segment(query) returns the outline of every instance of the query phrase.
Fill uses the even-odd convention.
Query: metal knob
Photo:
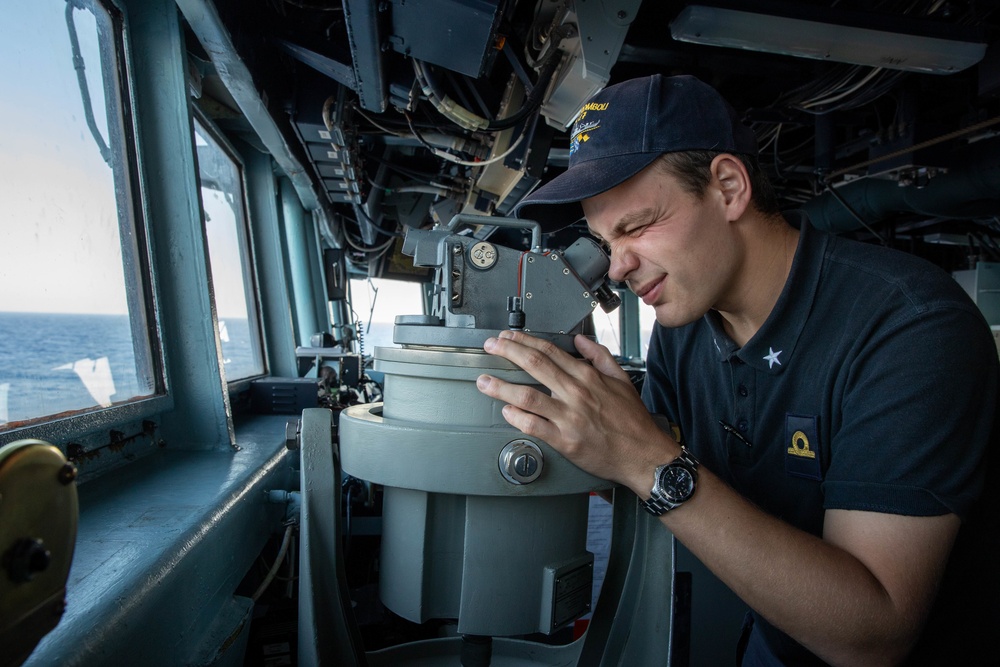
[[[499,457],[499,470],[506,480],[514,484],[526,484],[535,481],[541,474],[543,468],[544,458],[539,446],[530,440],[519,439],[507,443],[501,451]]]

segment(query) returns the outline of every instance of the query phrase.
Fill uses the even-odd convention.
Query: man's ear
[[[717,184],[724,204],[729,211],[729,220],[735,220],[742,216],[750,202],[752,193],[749,175],[743,162],[731,154],[723,153],[716,156],[713,160],[710,168],[713,176],[713,181]]]

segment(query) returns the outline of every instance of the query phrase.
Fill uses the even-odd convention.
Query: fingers
[[[573,359],[570,355],[551,342],[522,332],[505,330],[500,332],[497,337],[488,339],[484,344],[485,351],[506,358],[530,373],[532,367],[543,368],[548,366],[563,367],[569,366]]]
[[[503,416],[508,423],[526,434],[537,437],[548,442],[557,434],[558,430],[552,422],[544,416],[552,409],[552,399],[536,389],[527,386],[512,384],[485,374],[477,377],[477,387],[484,394],[507,404],[502,409]]]
[[[610,377],[629,382],[628,376],[605,347],[582,335],[577,335],[574,340],[578,351],[591,365],[581,364],[579,359],[572,356],[551,342],[521,332],[511,331],[501,331],[496,338],[488,339],[484,345],[485,351],[505,358],[514,363],[527,372],[536,380],[554,390],[560,389],[559,370],[574,379],[589,382],[594,380],[591,367]]]
[[[628,375],[605,347],[583,335],[577,335],[574,339],[575,346],[582,356],[589,361],[598,370],[604,374],[626,382],[630,381]]]

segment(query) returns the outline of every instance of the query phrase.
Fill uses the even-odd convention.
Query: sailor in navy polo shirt
[[[579,335],[575,342],[584,362],[522,332],[505,332],[485,343],[485,350],[515,362],[551,391],[550,395],[483,375],[479,390],[505,403],[504,418],[523,432],[546,441],[583,469],[629,487],[648,510],[753,609],[742,665],[997,664],[999,582],[996,473],[985,464],[996,433],[998,362],[993,339],[977,308],[946,272],[910,255],[835,237],[813,229],[801,214],[780,215],[772,189],[758,168],[755,138],[716,91],[692,77],[653,76],[608,87],[584,106],[573,127],[569,169],[521,202],[518,214],[555,230],[585,216],[591,232],[606,243],[611,253],[610,278],[623,281],[657,312],[642,398],[606,349]],[[684,448],[649,413],[663,414],[680,429]]]

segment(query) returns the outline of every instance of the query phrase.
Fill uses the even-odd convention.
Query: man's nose
[[[622,247],[612,249],[610,256],[610,266],[608,272],[608,277],[612,280],[618,282],[626,281],[631,273],[635,268],[636,263],[634,256]]]

